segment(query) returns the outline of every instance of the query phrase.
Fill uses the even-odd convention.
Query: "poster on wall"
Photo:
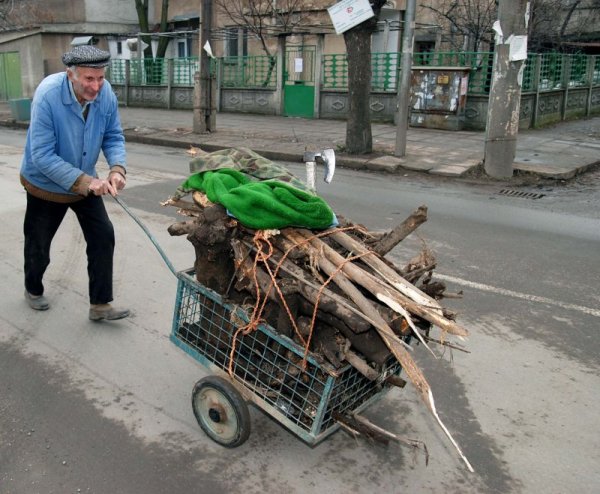
[[[337,34],[341,34],[346,31],[372,17],[375,15],[368,0],[345,0],[336,3],[327,9]]]

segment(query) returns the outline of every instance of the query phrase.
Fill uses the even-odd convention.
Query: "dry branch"
[[[427,207],[423,205],[412,212],[409,217],[391,231],[386,233],[372,245],[372,249],[380,255],[383,256],[389,252],[401,241],[413,232],[419,226],[427,220]]]

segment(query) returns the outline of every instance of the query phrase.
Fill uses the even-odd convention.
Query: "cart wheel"
[[[250,417],[248,407],[239,392],[225,379],[215,376],[208,376],[196,382],[192,394],[192,405],[195,416],[200,426],[210,438],[224,447],[233,448],[241,445],[248,439],[250,432]]]

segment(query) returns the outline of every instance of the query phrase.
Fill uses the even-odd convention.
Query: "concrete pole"
[[[414,24],[416,5],[416,0],[406,0],[406,8],[404,18],[402,44],[401,67],[401,77],[398,89],[396,123],[397,129],[396,133],[395,156],[402,157],[406,155],[406,148],[410,92],[413,54],[414,32]]]
[[[529,0],[499,0],[498,13],[498,22],[503,34],[497,34],[496,39],[492,82],[488,104],[484,160],[484,169],[487,174],[495,178],[507,178],[512,177],[514,159],[516,152],[522,79],[525,60],[515,56],[517,45],[526,39],[529,10]]]
[[[204,133],[211,132],[216,130],[216,99],[214,94],[215,90],[214,78],[211,77],[210,70],[210,58],[203,47],[210,38],[212,27],[212,0],[202,0],[201,21],[201,32],[199,50],[199,72],[195,74],[194,81],[194,104],[193,127],[194,133]]]

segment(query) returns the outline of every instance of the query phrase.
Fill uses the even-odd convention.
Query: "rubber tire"
[[[201,379],[195,384],[192,394],[192,406],[195,417],[203,431],[214,441],[227,448],[234,448],[243,444],[249,437],[251,430],[250,414],[246,403],[241,395],[233,385],[226,380],[217,376],[208,376]]]

